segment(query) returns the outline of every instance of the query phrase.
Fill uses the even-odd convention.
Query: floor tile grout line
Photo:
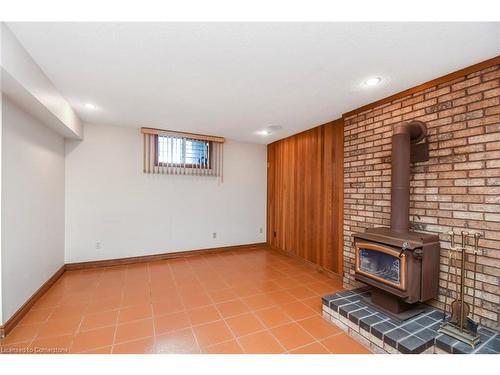
[[[285,353],[288,354],[294,355],[296,353],[291,353],[297,350],[301,349],[314,344],[316,343],[320,345],[330,354],[333,354],[323,345],[322,345],[321,341],[315,338],[313,342],[306,344],[290,350]],[[336,335],[331,335],[324,339],[326,339]]]
[[[114,353],[115,349],[116,341],[116,337],[118,326],[119,319],[121,312],[121,307],[118,311],[118,313],[116,319],[116,323],[114,327],[113,341],[112,342],[111,353]],[[124,288],[123,285],[120,289],[120,295],[121,301],[123,301],[124,295]]]
[[[250,336],[254,334],[262,333],[263,332],[267,332],[278,344],[283,350],[284,351],[286,351],[286,349],[281,342],[277,339],[273,333],[272,333],[270,328],[265,328],[265,329],[251,333],[251,334],[239,336],[238,339]],[[244,346],[242,345],[241,345],[242,347]],[[284,352],[280,352],[282,353]]]
[[[234,335],[236,341],[241,348],[244,353],[245,351],[243,345],[240,343],[239,338],[242,337],[249,336],[253,334],[256,334],[265,330],[261,330],[259,331],[255,331],[246,335],[236,336],[233,331],[233,335]],[[261,320],[255,313],[256,312],[252,312],[252,314],[259,322],[262,327],[267,328],[265,324]],[[276,340],[277,342],[276,338],[272,337]],[[270,331],[269,333],[272,335]],[[242,313],[241,315],[243,315]],[[231,329],[230,327],[229,329]],[[227,323],[226,324],[227,326]],[[278,342],[279,344],[279,341]]]
[[[196,343],[196,345],[200,352],[204,351],[203,350],[201,345],[199,341],[195,331],[194,330],[193,326],[190,327],[191,334],[192,334],[194,339]]]
[[[328,354],[335,354],[331,352],[322,342],[318,340],[319,346],[320,344],[322,348],[323,347],[326,350]],[[340,335],[341,333],[339,332],[338,334]]]
[[[199,348],[200,352],[203,350],[200,344],[197,336],[192,324],[191,324],[190,328],[191,334],[192,334],[194,338],[198,348]],[[177,290],[179,287],[178,283],[173,274],[173,272],[170,264],[169,263],[169,267],[173,277],[174,277],[174,282],[177,286]],[[185,311],[187,310],[185,304],[184,305],[184,300],[181,295],[181,303],[183,306]],[[211,295],[208,295],[211,301],[213,302],[213,301],[210,296]],[[190,320],[190,318],[188,315],[188,319]]]
[[[264,332],[268,332],[275,340],[277,342],[282,346],[284,350],[286,350],[281,343],[273,334],[271,330],[278,327],[278,326],[270,327],[265,327],[264,325],[264,328],[247,334],[237,336],[236,334],[233,334],[234,338],[223,341],[217,344],[211,345],[209,346],[212,346],[220,344],[229,342],[235,339],[237,340],[241,338],[247,337],[252,335]],[[292,322],[289,322],[284,324],[284,325],[289,324]],[[230,327],[226,327],[229,329],[232,331]],[[284,326],[280,325],[279,327]]]
[[[149,305],[151,316],[151,322],[153,330],[153,351],[156,352],[157,348],[157,344],[156,339],[157,335],[156,334],[156,325],[154,320],[153,319],[153,315],[152,294],[152,286],[151,279],[150,264],[148,261],[147,266],[148,281],[149,289]]]
[[[232,316],[233,317],[250,313],[257,318],[261,325],[271,332],[272,329],[282,325],[271,326],[265,325],[256,313],[267,309],[276,308],[281,309],[286,315],[290,317],[292,322],[298,322],[322,314],[312,309],[313,314],[309,317],[295,319],[288,314],[283,307],[292,302],[275,302],[272,304],[255,308],[248,305],[246,299],[255,296],[264,295],[275,292],[288,292],[295,302],[299,302],[310,308],[314,307],[310,304],[305,302],[305,300],[310,300],[315,297],[309,294],[298,296],[290,291],[299,288],[303,288],[309,290],[317,296],[321,295],[320,293],[307,287],[317,283],[325,284],[329,280],[325,280],[316,272],[305,281],[296,282],[293,286],[285,287],[282,283],[274,284],[275,288],[271,289],[259,288],[258,292],[247,294],[238,294],[234,300],[238,300],[244,304],[249,310]],[[271,264],[270,269],[276,269],[275,273],[272,277],[259,279],[264,283],[274,282],[274,280],[288,279],[293,281],[293,278],[289,277],[281,271],[295,267],[299,268],[299,265],[287,259],[283,260],[276,256]],[[136,304],[124,305],[123,296],[123,288],[124,280],[130,279],[126,276],[130,273],[135,278],[136,276],[129,272],[132,268],[135,272],[135,268],[128,266],[120,270],[126,277],[120,277],[122,288],[120,308],[114,309],[107,309],[102,311],[113,311],[118,310],[118,316],[121,316],[121,311],[124,307],[133,306]],[[226,289],[234,290],[238,288],[243,288],[250,283],[243,283],[233,288],[227,288],[231,284],[224,280],[222,280],[224,288],[217,287],[213,289],[203,288],[203,292],[207,293],[213,305],[217,308],[215,301],[210,294],[211,291]],[[184,260],[184,263],[193,271],[197,278],[197,282],[203,284],[203,277],[198,274],[197,269],[204,269],[195,267],[196,263]],[[149,303],[151,309],[153,302],[151,283],[150,262],[146,263],[149,274]],[[72,337],[81,332],[86,332],[92,330],[82,331],[83,320],[88,310],[88,305],[85,312],[81,318],[77,329],[73,332]],[[177,279],[173,276],[172,263],[166,262],[171,275],[177,288],[181,287]],[[103,271],[98,274],[98,279],[96,282],[96,288],[101,285],[106,272]],[[204,267],[209,265],[208,258],[203,258]],[[193,310],[187,308],[182,300],[183,311]],[[220,317],[228,327],[227,322],[228,317]],[[156,338],[156,326],[153,326],[153,334]],[[307,277],[309,272],[303,271],[300,273]],[[95,289],[94,296],[89,298],[89,302],[95,300]],[[155,319],[154,313],[151,310],[151,320]],[[258,267],[250,267],[246,270],[251,270]],[[85,275],[87,272],[81,272],[80,275]],[[116,333],[116,328],[119,324],[115,324],[115,335]],[[95,327],[96,330],[103,327]],[[230,264],[228,261],[224,263]],[[101,299],[105,299],[104,295]],[[54,306],[61,305],[59,303]]]
[[[317,339],[316,338],[301,326],[298,322],[299,321],[294,321],[294,323],[296,323],[302,331],[313,339],[313,341]],[[295,350],[294,348],[293,350]]]
[[[260,311],[275,307],[280,308],[281,310],[281,306],[277,304],[268,307],[262,308],[257,310],[253,309],[237,314],[226,317],[221,316],[221,319],[216,320],[193,325],[191,326],[199,326],[207,324],[221,320],[232,318],[251,313],[256,317],[263,326],[269,329],[277,328],[290,323],[291,322],[287,322],[269,327],[255,314],[256,311]],[[151,317],[136,319],[122,323],[118,323],[119,319],[119,315],[118,315],[115,330],[116,334],[116,329],[119,325],[128,324],[136,322],[150,319],[154,320],[155,319],[154,315]],[[78,328],[74,333],[86,332],[106,328],[113,325],[105,325],[107,326],[96,327],[92,329],[81,331]],[[298,322],[312,318],[314,315],[299,319],[294,319],[285,312],[287,311],[282,311],[286,314],[292,319],[292,322]],[[48,336],[44,338],[48,338],[66,336],[66,334],[60,334],[62,335]],[[165,316],[177,313],[175,312],[159,316],[156,317],[156,318]],[[82,316],[81,320],[79,325],[81,325],[84,317]],[[121,313],[121,309],[118,309],[118,314]],[[237,298],[244,304],[244,301],[241,301],[241,298]],[[189,311],[194,309],[184,310],[185,312]],[[201,308],[209,305],[206,305],[199,308]],[[153,326],[154,328],[154,321]]]
[[[230,326],[229,326],[225,320],[224,318],[223,320],[226,327],[232,335],[234,340],[238,343],[239,346],[243,349],[243,348],[238,339],[238,337],[233,331]],[[232,340],[228,340],[228,342],[230,341]]]

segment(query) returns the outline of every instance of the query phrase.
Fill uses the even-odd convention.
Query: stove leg
[[[413,304],[409,304],[403,301],[399,298],[391,294],[378,289],[374,289],[371,293],[371,299],[372,303],[380,307],[385,310],[397,315],[402,313],[415,307]]]

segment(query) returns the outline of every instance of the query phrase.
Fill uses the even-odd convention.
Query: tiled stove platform
[[[442,320],[442,311],[430,307],[423,313],[411,319],[404,321],[398,321],[381,312],[365,302],[364,298],[369,297],[369,288],[362,288],[353,290],[341,292],[323,297],[323,317],[341,328],[354,338],[377,353],[474,353],[481,354],[500,353],[500,334],[480,326],[479,331],[481,342],[475,349],[455,339],[437,332]]]

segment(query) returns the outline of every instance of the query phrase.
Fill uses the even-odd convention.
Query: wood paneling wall
[[[268,184],[267,241],[270,246],[294,256],[299,257],[338,274],[342,274],[343,224],[343,120],[340,119],[275,142],[268,145]]]

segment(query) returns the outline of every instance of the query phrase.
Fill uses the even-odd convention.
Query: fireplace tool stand
[[[469,304],[465,300],[465,277],[467,257],[468,233],[463,231],[461,233],[461,246],[455,246],[455,233],[451,231],[447,233],[450,237],[450,247],[448,255],[448,269],[446,285],[445,307],[443,315],[443,322],[438,332],[448,335],[469,345],[473,348],[480,342],[480,337],[477,333],[478,324],[474,319],[476,280],[477,256],[480,233],[474,233],[473,281],[472,312]],[[454,263],[455,288],[455,300],[450,303],[450,318],[446,322],[446,311],[448,308],[448,299],[449,287],[452,263]],[[458,285],[457,263],[460,258],[460,282]],[[471,311],[471,317],[468,316]]]

